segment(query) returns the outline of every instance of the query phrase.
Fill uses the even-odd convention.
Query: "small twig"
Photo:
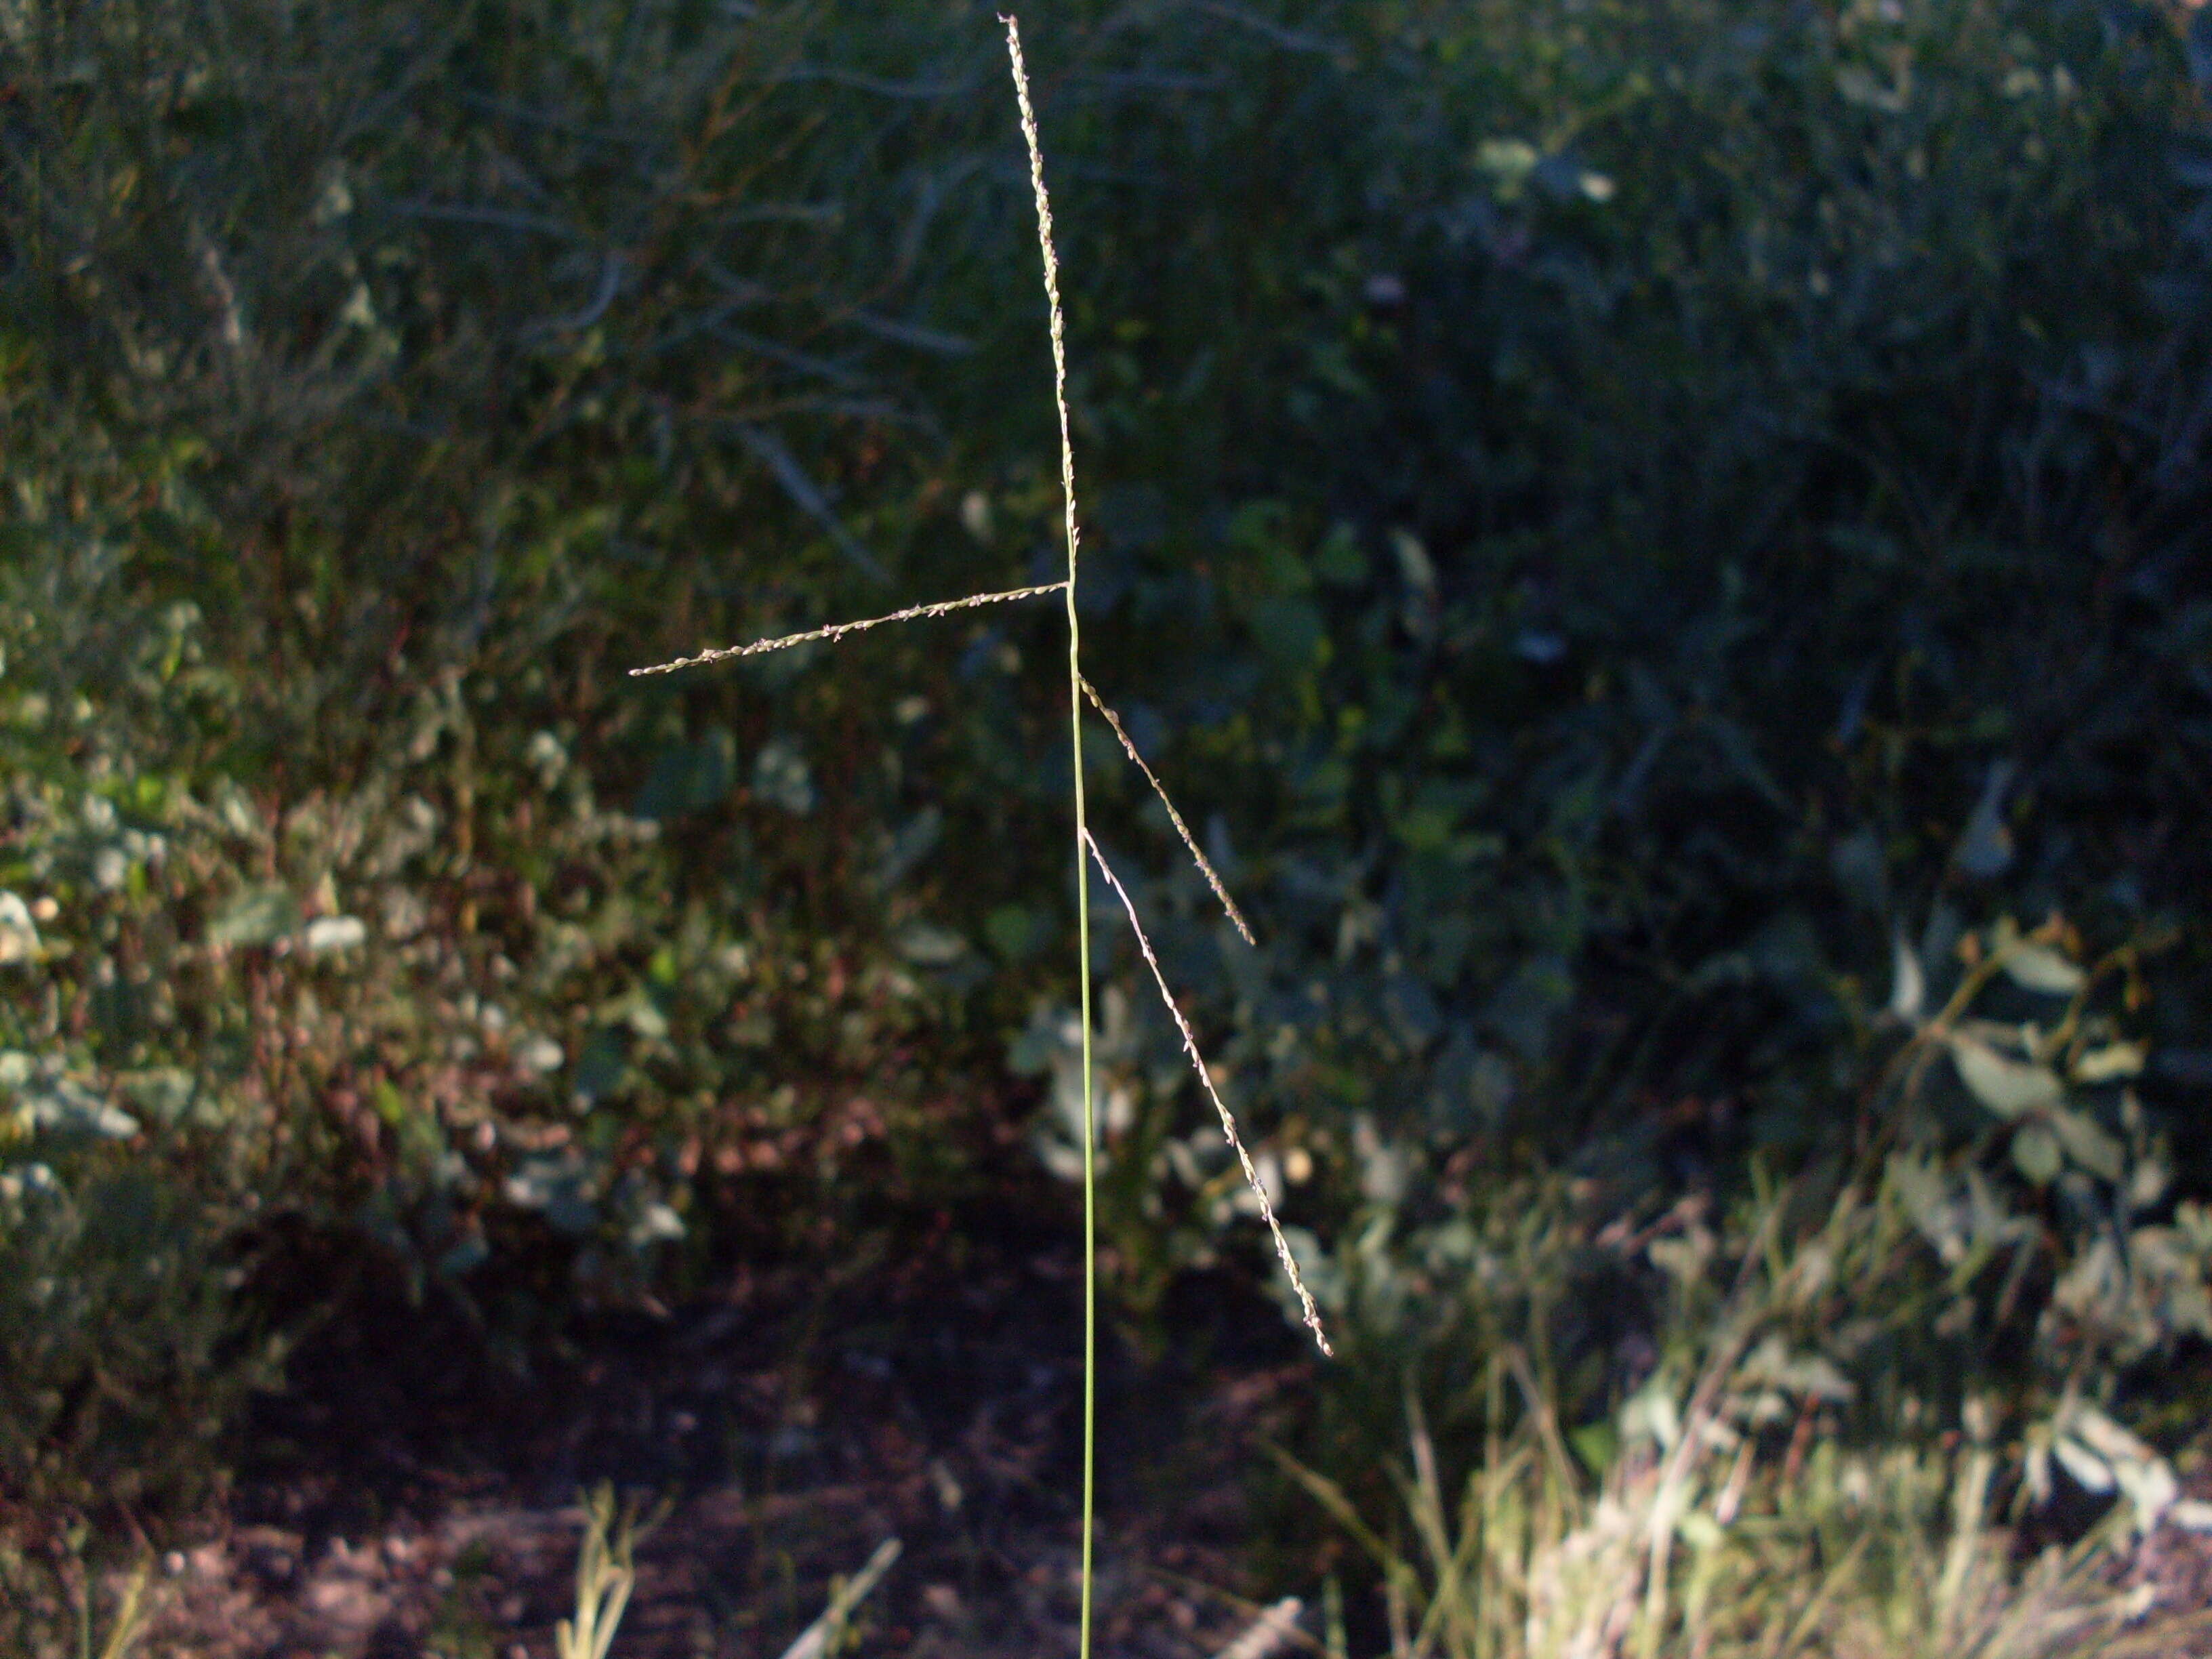
[[[830,625],[799,633],[755,641],[743,646],[718,648],[656,665],[629,670],[631,678],[662,674],[692,666],[754,655],[817,641],[828,641],[884,624],[933,617],[981,605],[1022,599],[1061,591],[1067,585],[1062,580],[1036,586],[971,596],[907,608],[885,616]]]
[[[1111,727],[1128,757],[1146,777],[1168,813],[1170,819],[1230,920],[1248,945],[1256,946],[1255,936],[1228,892],[1221,878],[1201,849],[1160,781],[1144,760],[1114,710],[1106,705],[1086,678],[1081,684],[1085,695]]]
[[[624,256],[620,250],[610,250],[604,255],[600,278],[594,295],[581,309],[573,313],[549,317],[525,325],[523,333],[532,336],[559,332],[580,332],[592,327],[604,317],[617,295],[625,270]]]
[[[1305,1285],[1273,1211],[1272,1202],[1243,1143],[1233,1117],[1218,1091],[1196,1044],[1193,1032],[1174,998],[1128,894],[1108,865],[1095,840],[1085,830],[1084,839],[1094,860],[1124,908],[1162,998],[1182,1036],[1183,1048],[1218,1115],[1228,1141],[1237,1155],[1273,1239],[1279,1260],[1301,1305],[1303,1322],[1314,1335],[1323,1355],[1334,1357],[1324,1331],[1314,1301]]]

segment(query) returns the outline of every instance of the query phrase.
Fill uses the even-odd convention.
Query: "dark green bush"
[[[0,695],[14,793],[0,887],[56,908],[41,960],[3,972],[15,1048],[106,1100],[139,1077],[187,1079],[176,1122],[139,1121],[234,1251],[267,1234],[266,1203],[375,1238],[422,1285],[468,1300],[487,1252],[558,1264],[531,1281],[550,1299],[665,1290],[797,1166],[832,1236],[886,1188],[966,1191],[1020,1094],[1000,1060],[1052,1070],[1065,1001],[1065,785],[1046,607],[870,635],[830,670],[807,654],[637,684],[623,670],[696,647],[1049,575],[1057,507],[1024,173],[988,7],[132,3],[12,13],[0,44],[9,661]],[[1185,803],[1261,925],[1256,952],[1224,935],[1191,875],[1146,884],[1161,945],[1298,1221],[1319,1237],[1429,1238],[1505,1176],[1580,1180],[1617,1211],[1699,1192],[1726,1213],[1753,1153],[1835,1187],[1887,1147],[1995,1170],[2059,1271],[2088,1237],[1937,1069],[1911,1121],[1878,1082],[1903,1033],[1883,1015],[1901,945],[1933,982],[1969,929],[2063,912],[2099,950],[2151,939],[2202,901],[2205,700],[2206,149],[2184,20],[2132,3],[1330,3],[1302,6],[1060,7],[1031,24],[1067,268],[1093,674]],[[1136,1320],[1243,1221],[1159,1018],[1134,976],[1112,1035],[1109,1230]],[[2203,941],[2189,932],[2141,976],[2142,1133],[2172,1145],[2171,1204],[2202,1193]],[[1101,828],[1125,871],[1180,869],[1163,824],[1100,741]]]

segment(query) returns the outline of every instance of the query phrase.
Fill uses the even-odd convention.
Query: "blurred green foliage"
[[[2189,918],[2207,892],[2207,356],[2212,343],[2212,39],[2201,18],[2120,0],[1250,2],[1066,6],[1030,21],[1068,290],[1092,675],[1176,793],[1261,929],[1257,951],[1231,937],[1109,739],[1092,744],[1102,840],[1131,877],[1268,1174],[1351,1328],[1342,1444],[1397,1433],[1404,1373],[1462,1400],[1492,1353],[1582,1305],[1592,1330],[1558,1343],[1577,1424],[1605,1423],[1668,1303],[1613,1245],[1614,1304],[1575,1277],[1589,1239],[1698,1200],[1718,1226],[1763,1167],[1913,1216],[1928,1298],[2002,1295],[2021,1411],[2051,1411],[2201,1328],[2204,1133],[2207,957]],[[623,671],[693,648],[1052,575],[1058,499],[1026,179],[988,6],[581,0],[123,2],[0,10],[0,890],[9,1252],[94,1286],[155,1212],[170,1240],[133,1297],[73,1291],[12,1364],[0,1460],[12,1486],[143,1465],[125,1425],[227,1355],[268,1355],[219,1273],[274,1275],[301,1233],[356,1238],[513,1344],[582,1299],[667,1296],[721,1238],[835,1250],[883,1203],[972,1196],[1018,1135],[1064,1169],[1070,902],[1051,607],[1000,611],[650,682]],[[1243,1200],[1125,940],[1109,930],[1107,1225],[1124,1311],[1145,1337],[1177,1275],[1252,1244]],[[2047,986],[1972,980],[1978,961],[2033,947],[2069,970],[2132,950],[2057,1041]],[[2142,1290],[2145,1228],[2180,1266]],[[115,1438],[65,1401],[116,1396]]]

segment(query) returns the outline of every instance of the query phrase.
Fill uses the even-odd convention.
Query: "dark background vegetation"
[[[1620,1403],[1686,1352],[1759,1227],[1802,1228],[1848,1190],[1905,1219],[1882,1284],[1838,1287],[1790,1339],[1850,1374],[1821,1431],[1892,1437],[1986,1395],[2023,1448],[2091,1400],[2178,1451],[2204,1397],[2212,968],[2202,926],[2212,790],[2212,166],[2206,16],[2121,0],[1381,0],[1076,3],[1027,18],[1067,292],[1088,662],[1255,918],[1257,950],[1231,936],[1101,728],[1093,809],[1276,1185],[1347,1358],[1304,1382],[1294,1443],[1380,1504],[1409,1385],[1463,1468],[1499,1354],[1534,1350],[1594,1478]],[[1056,606],[985,611],[724,668],[633,682],[641,663],[1055,574],[1060,500],[1028,180],[990,9],[939,3],[124,1],[0,7],[0,1500],[21,1537],[80,1515],[185,1528],[301,1333],[412,1304],[527,1376],[608,1310],[678,1310],[742,1263],[851,1263],[1067,1227],[1073,908]],[[1194,1341],[1177,1297],[1246,1296],[1270,1271],[1231,1168],[1118,922],[1101,932],[1109,1272],[1118,1339],[1141,1365]],[[1928,1020],[2017,930],[2030,965]],[[2103,970],[2063,1023],[2075,963]],[[1293,1552],[1313,1516],[1260,1529]]]

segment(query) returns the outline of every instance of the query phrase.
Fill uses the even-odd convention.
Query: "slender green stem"
[[[1041,149],[1015,17],[1005,15],[1008,50],[1031,174],[1048,304],[1060,450],[1067,561],[1065,594],[1068,629],[1071,747],[1080,1000],[1084,1153],[1084,1387],[1082,1431],[1081,1559],[1079,1659],[1090,1659],[1092,1626],[1097,1382],[1096,1115],[1092,1045],[1092,999],[1087,830],[1081,720],[1086,684],[1081,672],[1077,590],[1079,536],[1069,411],[1066,400],[1064,331],[1050,205],[1044,179]]]
[[[1075,546],[1071,523],[1067,604],[1071,687],[1071,744],[1073,777],[1081,1026],[1084,1153],[1084,1363],[1082,1521],[1079,1659],[1090,1659],[1091,1617],[1097,1378],[1096,1158],[1097,1138],[1093,1069],[1088,842],[1084,786],[1079,629],[1075,602]]]

